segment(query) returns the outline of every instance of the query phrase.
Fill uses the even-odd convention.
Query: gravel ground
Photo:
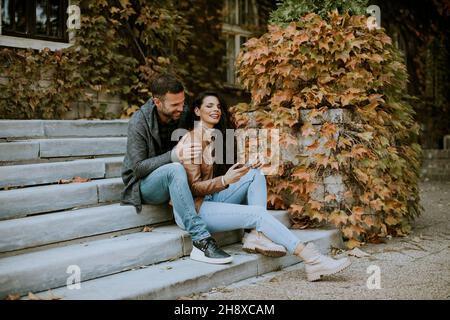
[[[450,182],[423,182],[421,186],[421,199],[424,212],[415,222],[412,233],[406,237],[388,239],[386,243],[365,245],[360,249],[371,255],[363,258],[351,257],[353,263],[349,268],[338,274],[314,283],[306,281],[303,264],[298,264],[278,272],[274,272],[263,276],[245,280],[227,287],[215,288],[207,293],[191,295],[191,299],[223,299],[227,300],[240,299],[268,299],[281,300],[298,299],[304,300],[313,299],[450,299]],[[369,289],[367,282],[376,286],[374,270],[379,268],[380,289]],[[349,252],[344,252],[337,256],[346,256]]]

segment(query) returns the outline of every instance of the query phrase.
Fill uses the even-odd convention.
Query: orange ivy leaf
[[[383,221],[385,221],[387,225],[392,226],[399,224],[400,221],[398,219],[391,215],[390,215]]]
[[[346,213],[344,211],[340,210],[335,210],[329,215],[328,220],[336,226],[339,226],[344,225],[347,223],[348,217]]]
[[[310,122],[306,122],[302,127],[301,129],[302,135],[303,136],[305,137],[314,135],[316,132],[313,126]]]
[[[280,197],[278,194],[270,193],[268,196],[268,202],[273,205],[278,201],[282,201],[281,195]]]
[[[322,206],[323,205],[319,202],[311,199],[307,202],[309,203],[312,210],[320,210]]]
[[[318,140],[315,140],[313,143],[308,146],[307,145],[307,150],[310,151],[316,150],[319,146],[320,145]]]
[[[354,145],[352,148],[351,153],[353,157],[361,157],[363,155],[368,153],[368,151],[365,146],[358,144],[359,145]]]
[[[353,198],[353,194],[352,191],[348,190],[349,191],[344,192],[344,198],[347,199]]]
[[[352,215],[353,213],[359,220],[361,217],[363,213],[364,215],[364,208],[359,206],[354,206],[351,211],[352,211]]]
[[[303,183],[298,183],[292,184],[291,182],[290,187],[293,194],[303,194],[305,191],[305,187]]]
[[[289,208],[289,212],[294,213],[301,214],[303,211],[304,207],[302,205],[292,204],[291,204]]]
[[[327,141],[324,145],[325,148],[330,149],[335,149],[337,146],[337,141],[335,139],[331,139]]]
[[[304,168],[300,168],[296,169],[292,175],[292,176],[297,178],[301,180],[303,180],[307,182],[310,181],[311,177],[311,174]]]
[[[359,247],[363,244],[361,242],[354,239],[351,239],[345,243],[347,248],[351,250],[352,249],[357,248],[355,247]]]
[[[367,215],[363,217],[363,220],[365,224],[369,227],[372,227],[376,225],[376,223],[377,223],[375,218],[371,215]]]
[[[317,189],[318,185],[316,183],[308,182],[305,185],[305,193],[308,194],[312,193],[313,192]]]
[[[381,210],[383,205],[383,201],[379,198],[376,199],[371,201],[370,202],[370,207],[376,210],[376,211],[380,211]]]
[[[323,154],[315,154],[314,157],[318,166],[322,166],[326,168],[327,167],[329,158]]]
[[[326,122],[326,123],[323,124],[321,129],[320,132],[321,132],[323,136],[327,137],[331,137],[336,134],[337,129],[335,124]]]

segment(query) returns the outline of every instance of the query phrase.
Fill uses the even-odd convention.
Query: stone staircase
[[[174,224],[172,214],[168,206],[144,206],[143,213],[137,214],[133,206],[122,206],[118,204],[123,184],[119,174],[126,145],[127,120],[105,121],[88,121],[0,120],[0,299],[10,295],[19,295],[26,300],[30,291],[43,299],[55,297],[66,299],[171,299],[221,286],[276,270],[300,262],[294,257],[271,258],[243,252],[239,243],[243,230],[213,234],[219,243],[234,256],[234,262],[228,265],[212,265],[189,260],[188,256],[192,248],[190,236]],[[321,251],[326,252],[332,247],[342,247],[341,234],[335,230],[303,230],[295,232],[298,237],[306,241],[314,241]],[[289,227],[288,214],[283,211],[270,211],[283,223]],[[81,281],[79,290],[66,285],[79,272]],[[69,180],[75,177],[89,179],[85,182],[60,184],[60,180]]]
[[[421,179],[425,181],[450,181],[450,149],[424,149],[422,155]]]

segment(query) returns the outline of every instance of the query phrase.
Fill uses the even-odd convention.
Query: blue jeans
[[[190,233],[193,241],[200,240],[210,236],[206,225],[200,216],[196,212],[194,201],[189,187],[186,172],[182,164],[178,163],[171,163],[162,166],[155,170],[146,177],[141,180],[140,185],[140,190],[143,203],[148,204],[159,204],[166,203],[171,199],[175,211],[179,213],[176,218],[182,222],[184,229]]]
[[[206,196],[199,213],[202,219],[206,224],[208,231],[212,233],[216,232],[233,230],[238,229],[255,229],[261,232],[274,242],[283,246],[292,254],[301,241],[287,228],[269,213],[266,208],[267,202],[267,193],[265,176],[258,169],[252,169],[237,182],[232,184],[226,189],[216,193]],[[174,211],[175,219],[178,225],[184,229],[181,219],[176,217],[178,216],[176,209]]]

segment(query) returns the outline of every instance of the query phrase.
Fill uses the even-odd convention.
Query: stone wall
[[[79,101],[73,102],[70,106],[71,110],[66,113],[62,118],[62,120],[69,120],[93,118],[100,118],[112,119],[119,118],[126,103],[127,102],[122,101],[118,95],[113,95],[103,92],[96,92],[90,89],[87,93],[93,101],[90,103],[81,99]],[[39,85],[43,88],[49,85],[49,81],[47,77],[39,81]],[[0,75],[0,85],[7,84],[8,78]],[[96,109],[93,117],[93,110],[91,106],[92,104]]]
[[[290,134],[293,135],[298,143],[293,143],[280,150],[282,162],[292,162],[295,166],[300,162],[299,158],[307,158],[319,153],[330,154],[330,150],[325,147],[325,139],[319,139],[319,146],[313,150],[308,150],[307,147],[314,143],[317,139],[321,128],[325,122],[334,123],[337,128],[335,135],[335,140],[343,132],[345,123],[356,122],[350,111],[345,109],[329,109],[329,110],[313,118],[310,117],[311,110],[301,110],[301,120],[311,122],[317,134],[306,137],[302,136],[300,130],[291,130]],[[325,170],[324,175],[314,181],[318,186],[311,194],[311,199],[322,203],[324,207],[330,207],[330,202],[325,203],[325,197],[328,195],[334,195],[337,201],[333,203],[337,206],[342,199],[344,194],[347,189],[345,184],[346,180],[345,176],[331,173],[329,170]],[[257,128],[254,111],[249,114],[249,121],[246,127],[253,128]],[[290,195],[285,195],[289,202]]]

